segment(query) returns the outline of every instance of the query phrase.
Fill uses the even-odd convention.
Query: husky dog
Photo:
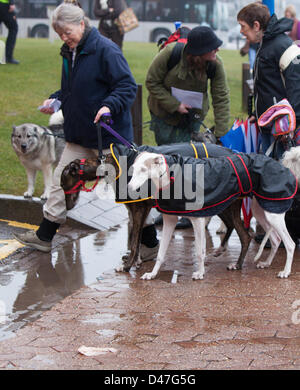
[[[24,194],[25,199],[33,196],[37,171],[42,171],[44,180],[44,191],[41,197],[42,201],[48,198],[53,175],[53,167],[56,166],[60,158],[65,145],[63,130],[63,116],[61,110],[51,115],[49,122],[49,126],[45,127],[31,123],[24,123],[18,126],[13,126],[13,131],[11,137],[12,146],[25,169],[27,174],[28,184],[27,190]]]

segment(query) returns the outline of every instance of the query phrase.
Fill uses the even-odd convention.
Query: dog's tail
[[[254,260],[254,262],[258,261],[262,253],[266,243],[271,234],[273,230],[273,228],[270,228],[266,234],[265,235],[260,245],[258,252],[255,257]]]
[[[299,182],[300,182],[300,146],[296,146],[298,147],[293,147],[288,151],[285,152],[283,156],[282,163],[285,167],[290,169],[296,177]]]
[[[49,126],[59,125],[63,125],[64,121],[64,119],[63,115],[62,110],[59,110],[51,115],[49,119]]]

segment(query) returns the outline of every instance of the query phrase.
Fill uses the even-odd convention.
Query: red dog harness
[[[92,188],[86,188],[85,183],[87,181],[85,181],[81,179],[69,190],[64,192],[66,193],[64,194],[73,194],[79,192],[79,191],[92,192],[98,183],[99,179],[99,177],[97,177],[95,182]],[[80,162],[80,169],[78,173],[80,178],[84,173],[84,167],[86,160],[87,159],[81,159]]]

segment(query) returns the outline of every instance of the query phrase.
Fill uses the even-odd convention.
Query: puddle
[[[116,335],[118,333],[114,330],[110,329],[99,329],[101,330],[97,330],[96,333],[103,337],[111,338],[112,337]]]
[[[118,265],[127,249],[127,243],[128,227],[126,223],[109,231],[95,233],[65,245],[52,253],[50,258],[43,257],[42,262],[36,257],[32,260],[28,258],[17,261],[11,255],[10,262],[1,266],[0,281],[0,340],[15,336],[14,332],[29,322],[36,320],[42,313],[67,296],[70,295],[83,286],[95,283],[102,274]]]
[[[107,313],[105,313],[103,314],[97,318],[88,319],[86,320],[82,320],[83,323],[88,323],[92,324],[101,325],[113,322],[117,322],[121,321],[120,315],[118,315]]]

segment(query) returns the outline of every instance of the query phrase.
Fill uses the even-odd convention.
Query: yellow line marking
[[[24,245],[18,242],[17,240],[13,239],[11,240],[8,239],[4,240],[0,240],[0,261],[7,257],[15,251],[20,248],[24,246]],[[15,221],[0,219],[0,222],[4,222],[11,226],[20,228],[37,230],[38,226],[37,225],[33,225],[26,223],[22,223]]]
[[[12,253],[18,249],[24,246],[24,245],[18,242],[18,241],[14,239],[12,240],[0,240],[0,245],[3,244],[5,244],[1,247],[0,248],[0,261],[7,257]]]
[[[16,221],[12,221],[8,220],[0,219],[1,222],[5,222],[8,223],[9,226],[12,226],[26,229],[30,229],[34,230],[38,229],[38,227],[37,225],[33,225],[25,223],[21,223]]]

